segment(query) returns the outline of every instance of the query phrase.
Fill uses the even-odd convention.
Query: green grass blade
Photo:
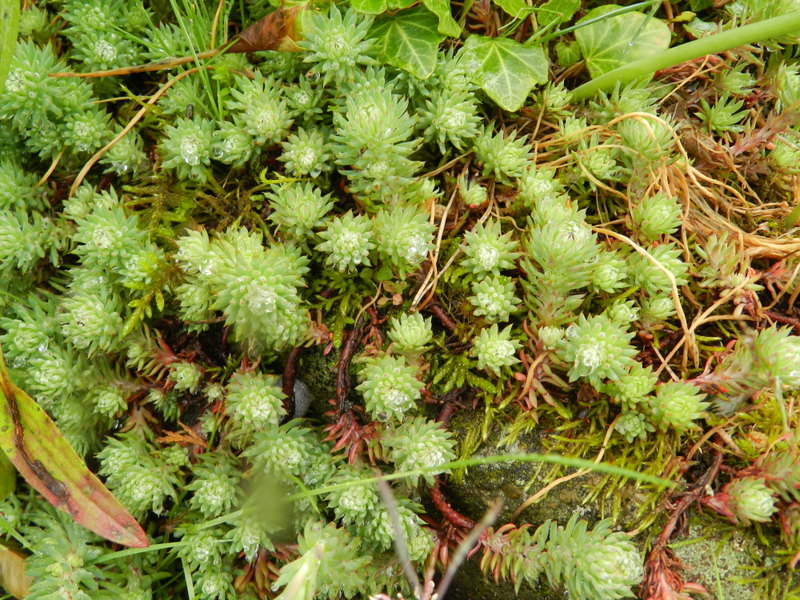
[[[553,454],[532,454],[513,454],[497,456],[474,457],[455,461],[436,467],[399,472],[373,477],[364,478],[302,491],[289,496],[288,500],[297,500],[341,490],[357,485],[368,485],[380,480],[387,481],[409,478],[415,478],[426,473],[434,472],[438,473],[445,469],[454,469],[478,465],[497,463],[520,462],[543,462],[599,472],[627,478],[644,483],[648,483],[661,487],[680,485],[676,482],[604,463],[597,463],[590,460]]]
[[[19,25],[20,0],[0,0],[0,92],[2,92],[5,86],[5,82],[13,56],[16,45],[16,41]]]

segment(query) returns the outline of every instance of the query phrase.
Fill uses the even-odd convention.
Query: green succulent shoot
[[[516,293],[514,282],[510,277],[500,276],[491,276],[471,284],[473,294],[468,300],[474,307],[474,315],[482,316],[489,322],[503,322],[508,321],[521,302]]]
[[[286,101],[281,92],[282,88],[272,77],[263,77],[260,72],[256,72],[253,79],[243,77],[237,78],[237,85],[231,89],[232,99],[226,103],[226,107],[233,115],[234,124],[241,130],[251,136],[255,144],[264,145],[278,142],[287,136],[292,121]]]
[[[616,381],[622,378],[634,364],[633,358],[637,351],[629,342],[633,335],[626,331],[623,326],[611,320],[605,314],[588,317],[581,315],[576,322],[569,327],[558,351],[559,357],[572,365],[569,371],[570,382],[583,377],[597,389],[607,379]]]
[[[741,122],[747,115],[747,110],[741,110],[744,104],[743,100],[731,99],[727,93],[723,95],[712,105],[704,98],[701,99],[701,110],[695,115],[703,121],[704,121],[709,131],[714,133],[737,132],[743,131],[744,127]]]
[[[490,328],[482,330],[474,339],[472,353],[475,357],[479,368],[488,370],[499,376],[504,368],[520,362],[515,353],[521,348],[520,342],[511,338],[512,326],[508,326],[502,330],[498,330],[498,325],[494,324]]]
[[[384,432],[381,438],[381,443],[387,450],[387,458],[394,463],[397,471],[414,471],[420,469],[425,469],[419,476],[429,485],[433,485],[435,475],[449,471],[437,468],[442,465],[455,459],[455,444],[451,433],[442,428],[438,423],[428,420],[420,416],[413,418],[409,419]]]
[[[408,273],[416,269],[428,255],[433,246],[432,242],[434,227],[429,221],[427,215],[410,206],[402,206],[391,209],[384,209],[378,212],[373,224],[376,242],[376,250],[381,257],[401,273]]]
[[[564,185],[556,176],[555,170],[530,164],[525,170],[519,181],[518,199],[527,207],[532,208],[543,198],[554,198],[560,195],[563,191]]]
[[[273,211],[270,215],[270,219],[288,239],[301,242],[313,236],[315,229],[322,225],[328,212],[334,207],[330,194],[324,195],[315,185],[290,182],[278,186],[272,191],[265,194],[269,201]]]
[[[362,381],[357,388],[364,397],[366,408],[373,418],[379,421],[388,421],[392,419],[402,420],[405,414],[416,409],[416,401],[420,398],[422,385],[416,377],[416,368],[406,364],[403,359],[387,355],[382,357],[366,358],[360,377]]]
[[[431,318],[426,319],[419,313],[404,313],[391,320],[390,327],[388,334],[392,344],[392,349],[410,358],[418,357],[428,348],[433,336],[431,325]]]
[[[459,191],[461,198],[468,207],[477,207],[482,205],[487,201],[488,193],[485,187],[476,182],[471,182],[464,178],[459,178]]]
[[[330,171],[333,167],[332,162],[333,157],[330,146],[323,132],[317,129],[307,130],[300,127],[296,132],[289,135],[286,140],[282,142],[283,152],[280,157],[286,168],[287,173],[295,177],[318,177],[321,173]]]
[[[308,331],[308,315],[301,302],[299,288],[304,285],[303,276],[306,272],[308,259],[295,247],[276,245],[266,248],[262,244],[262,235],[233,227],[211,242],[204,231],[193,231],[178,239],[177,260],[189,279],[178,291],[185,314],[204,314],[209,309],[222,310],[228,323],[233,325],[235,335],[252,349],[261,348],[277,348],[298,342]]]
[[[354,215],[351,210],[340,217],[335,217],[327,222],[326,228],[318,234],[323,241],[316,246],[317,251],[326,253],[325,264],[341,272],[353,272],[361,265],[370,266],[369,254],[375,247],[372,219],[364,215]]]
[[[611,521],[607,519],[599,522],[590,531],[585,520],[579,520],[576,512],[563,527],[547,521],[543,527],[548,535],[543,563],[545,573],[552,586],[565,585],[570,598],[621,598],[633,596],[632,587],[637,586],[643,576],[643,568],[638,551],[633,543],[624,533],[611,531]]]
[[[304,24],[304,39],[298,45],[307,52],[303,57],[304,61],[312,64],[313,68],[323,79],[323,83],[352,78],[357,71],[358,65],[370,65],[376,63],[370,52],[373,43],[367,36],[372,20],[349,8],[343,16],[335,4],[331,6],[327,15],[323,13],[312,14]]]
[[[628,443],[632,443],[637,439],[645,440],[649,432],[655,431],[655,427],[651,424],[647,415],[631,410],[629,411],[624,411],[617,419],[614,426],[615,430],[623,436]]]
[[[176,124],[167,128],[166,135],[161,144],[161,149],[163,156],[162,164],[165,168],[174,169],[179,177],[195,180],[201,183],[207,179],[211,160],[214,137],[214,123],[206,119],[193,120],[182,118],[177,120]]]
[[[734,523],[748,525],[752,522],[768,522],[777,510],[776,499],[772,491],[768,488],[763,479],[756,477],[740,477],[726,484],[720,492],[711,497],[703,499],[703,504],[713,509]]]
[[[278,377],[249,371],[234,374],[227,383],[225,404],[226,408],[226,414],[230,416],[234,437],[249,437],[258,431],[270,427],[276,427],[287,413],[283,405],[283,394],[278,384]]]
[[[533,157],[529,147],[524,137],[517,137],[516,131],[507,136],[501,132],[493,133],[491,128],[487,127],[477,138],[474,145],[474,149],[477,159],[483,166],[483,174],[493,176],[502,182],[507,183],[523,176]]]
[[[465,257],[462,262],[463,266],[479,276],[492,273],[498,276],[502,270],[513,269],[520,253],[516,251],[518,246],[517,242],[512,239],[510,231],[502,235],[500,225],[497,221],[490,220],[483,224],[478,224],[473,231],[466,232],[464,236],[465,242],[464,251]]]
[[[674,233],[680,225],[681,213],[681,208],[676,198],[660,193],[650,196],[646,196],[634,208],[631,214],[634,226],[641,238],[646,242],[653,242],[662,236]]]
[[[671,428],[683,433],[696,425],[695,421],[702,416],[709,403],[705,401],[705,395],[692,383],[681,381],[664,383],[656,387],[656,395],[649,400],[651,413],[656,425],[663,430]]]
[[[663,117],[657,118],[636,117],[625,119],[618,124],[617,128],[622,143],[630,152],[623,155],[628,163],[632,166],[658,162],[666,158],[674,148],[674,125]]]
[[[775,498],[772,492],[761,479],[752,477],[744,477],[733,481],[725,488],[730,497],[730,502],[734,515],[738,521],[746,525],[753,521],[766,523],[777,510]]]

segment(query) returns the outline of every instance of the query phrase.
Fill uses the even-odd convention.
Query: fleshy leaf
[[[591,76],[596,78],[625,64],[656,55],[662,52],[670,45],[670,31],[666,24],[661,21],[639,12],[629,12],[607,18],[576,30],[575,36],[584,57]],[[620,6],[611,4],[598,7],[588,13],[580,22],[597,18],[610,11],[619,10]]]
[[[54,506],[70,514],[76,522],[108,540],[131,547],[147,547],[147,536],[136,521],[91,471],[62,435],[54,423],[41,407],[23,391],[11,382],[0,351],[0,447],[28,483],[38,491]]]
[[[429,77],[435,68],[439,43],[446,37],[438,32],[438,18],[423,6],[417,6],[391,15],[385,15],[376,19],[370,31],[370,35],[375,41],[375,46],[379,58],[386,62],[411,73],[422,80]]]
[[[5,87],[5,82],[11,63],[16,45],[19,20],[20,0],[0,0],[0,93]]]
[[[438,26],[439,33],[449,37],[459,37],[461,33],[461,28],[452,16],[451,11],[451,3],[446,0],[424,0],[425,6],[438,17],[439,21]]]
[[[512,112],[519,109],[534,86],[548,82],[548,62],[542,47],[525,46],[507,38],[491,38],[480,36],[472,36],[467,39],[463,51],[474,75],[474,80],[501,108]]]
[[[24,598],[28,593],[28,589],[31,582],[31,578],[25,576],[24,562],[24,558],[16,552],[0,544],[0,587],[16,598]]]

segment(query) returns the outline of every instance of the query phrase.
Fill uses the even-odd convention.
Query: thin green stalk
[[[182,561],[183,572],[187,589],[188,600],[195,600],[196,597],[194,589],[193,582],[191,575],[191,571],[185,561]]]
[[[106,564],[116,560],[144,553],[148,553],[188,546],[189,542],[182,540],[181,541],[160,543],[151,545],[143,548],[128,548],[124,550],[102,554],[90,562],[93,564]],[[230,539],[225,539],[221,540],[214,540],[214,544],[229,544],[234,541]]]
[[[145,548],[130,548],[114,552],[103,554],[97,557],[92,563],[106,563],[139,554],[157,551],[179,547],[186,545],[186,542],[180,541],[168,542],[156,544],[153,544]]]
[[[297,500],[341,490],[357,485],[370,485],[380,480],[389,481],[400,479],[417,477],[428,472],[440,472],[444,469],[451,469],[486,464],[516,462],[543,462],[581,469],[589,470],[627,478],[644,483],[648,483],[661,487],[680,485],[679,483],[606,463],[597,463],[590,460],[553,454],[531,454],[514,454],[495,456],[481,456],[457,460],[435,467],[423,468],[348,481],[299,492],[288,496],[287,500]]]
[[[658,70],[711,54],[727,51],[737,47],[783,36],[800,31],[800,12],[776,17],[709,36],[671,48],[655,56],[636,61],[616,69],[580,86],[573,91],[572,100],[577,101],[590,97],[599,91],[612,89],[617,84],[625,84],[633,80],[649,75]]]

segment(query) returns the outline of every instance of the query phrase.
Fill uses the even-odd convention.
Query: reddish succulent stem
[[[706,493],[706,486],[710,484],[715,478],[720,469],[722,459],[722,455],[719,451],[715,451],[715,456],[713,464],[709,468],[703,475],[692,490],[683,495],[678,501],[675,506],[670,517],[661,533],[657,539],[654,546],[665,546],[668,542],[677,524],[678,520],[681,516],[692,504]]]
[[[685,597],[680,592],[695,590],[704,591],[702,587],[697,584],[684,582],[678,571],[680,563],[674,556],[668,547],[668,543],[683,513],[696,501],[703,497],[707,486],[715,479],[720,469],[722,458],[721,452],[716,451],[713,463],[694,485],[692,489],[681,496],[676,503],[668,520],[648,555],[645,565],[645,576],[640,588],[642,597],[648,600],[663,600],[667,598],[678,598]]]
[[[367,306],[366,311],[370,317],[371,335],[376,336],[376,340],[377,345],[382,345],[384,342],[384,337],[380,328],[381,320],[379,315],[374,306]]]
[[[441,396],[439,402],[442,406],[442,407],[436,419],[445,428],[449,426],[450,420],[457,407],[457,403],[466,388],[462,387],[460,388],[452,389]]]
[[[230,334],[231,328],[228,324],[223,329],[220,342],[222,346],[226,346],[229,334]]]
[[[447,501],[441,489],[441,481],[437,478],[435,485],[430,489],[431,498],[435,506],[450,523],[458,527],[468,529],[472,529],[476,524],[473,520],[461,514],[453,508]]]
[[[296,378],[297,366],[300,353],[302,348],[299,346],[293,348],[289,353],[286,359],[286,363],[284,368],[282,384],[282,390],[285,397],[283,402],[283,406],[289,419],[293,418],[295,411],[294,386]]]
[[[456,324],[452,317],[446,312],[442,306],[435,302],[431,302],[426,307],[427,310],[440,321],[440,322],[451,334],[455,333],[456,328]]]
[[[800,319],[793,318],[786,315],[781,314],[771,310],[764,310],[762,313],[771,319],[780,323],[790,325],[800,332]]]
[[[344,413],[346,409],[345,405],[347,396],[350,390],[351,384],[349,373],[349,368],[351,360],[361,336],[361,318],[359,318],[352,329],[344,333],[344,339],[341,352],[337,364],[336,391],[336,402],[337,408],[340,414]]]
[[[436,420],[441,423],[443,427],[447,427],[453,414],[455,410],[455,405],[452,403],[445,403],[442,407],[438,415]]]

